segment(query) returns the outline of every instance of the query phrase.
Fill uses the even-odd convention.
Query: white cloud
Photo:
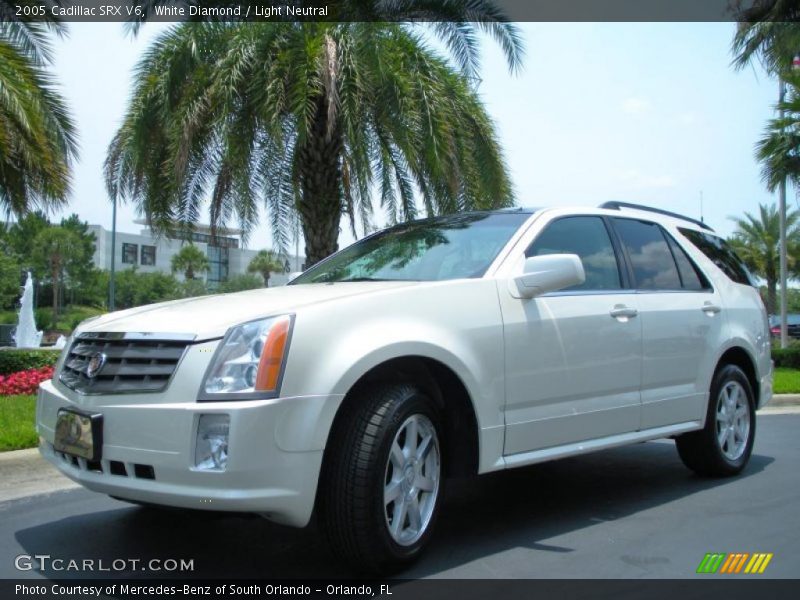
[[[675,119],[679,124],[686,125],[693,125],[699,121],[697,113],[692,112],[684,112],[676,115]]]
[[[635,189],[658,188],[660,189],[676,187],[677,182],[672,176],[664,174],[656,175],[645,174],[635,169],[630,169],[619,173],[617,178],[621,185],[628,189]]]
[[[629,97],[622,102],[622,110],[626,113],[634,115],[641,115],[648,112],[651,108],[651,104],[647,99],[640,97]]]

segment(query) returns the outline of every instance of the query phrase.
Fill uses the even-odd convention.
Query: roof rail
[[[630,203],[617,201],[609,201],[600,205],[599,208],[615,210],[621,210],[624,208],[656,213],[689,222],[709,231],[715,231],[702,221],[676,213],[652,207]]]

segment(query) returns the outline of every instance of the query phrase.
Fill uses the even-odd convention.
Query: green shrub
[[[0,350],[0,375],[6,375],[20,371],[54,365],[60,353],[60,350],[46,349],[26,349],[6,348]]]
[[[64,312],[59,315],[56,329],[63,331],[72,331],[83,321],[92,317],[104,314],[107,312],[105,309],[86,306],[73,305],[66,308]]]
[[[34,317],[37,329],[42,330],[47,328],[51,328],[52,324],[52,309],[43,307],[34,309]]]
[[[264,287],[264,282],[262,277],[250,274],[242,274],[232,276],[226,281],[221,283],[216,291],[220,293],[229,293],[255,289],[259,289]]]
[[[772,356],[776,367],[783,367],[796,369],[800,369],[800,344],[793,344],[784,349],[778,348],[772,348]]]

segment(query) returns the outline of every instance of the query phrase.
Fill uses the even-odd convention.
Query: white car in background
[[[560,208],[467,213],[406,223],[367,237],[309,269],[288,286],[163,303],[105,315],[78,327],[58,363],[53,380],[42,384],[36,410],[41,453],[62,472],[91,490],[134,502],[197,509],[258,513],[276,522],[303,527],[316,510],[337,554],[363,570],[385,572],[414,560],[431,538],[447,477],[495,471],[656,438],[675,437],[681,458],[690,469],[709,476],[735,475],[745,467],[753,447],[757,409],[771,398],[770,335],[764,306],[745,269],[726,244],[705,225],[679,215],[621,203],[609,203],[600,208]]]

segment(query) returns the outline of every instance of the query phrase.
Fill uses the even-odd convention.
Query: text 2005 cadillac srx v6
[[[302,527],[316,513],[336,553],[361,568],[383,573],[413,560],[429,542],[448,477],[505,469],[650,439],[673,437],[683,463],[704,476],[734,475],[745,467],[754,444],[756,409],[772,398],[768,316],[744,266],[709,227],[676,214],[616,202],[599,208],[563,208],[469,213],[411,222],[372,235],[320,262],[285,287],[175,301],[112,313],[80,324],[60,358],[52,381],[42,384],[36,409],[41,451],[58,469],[87,488],[125,500],[165,506],[257,513],[277,522]]]

